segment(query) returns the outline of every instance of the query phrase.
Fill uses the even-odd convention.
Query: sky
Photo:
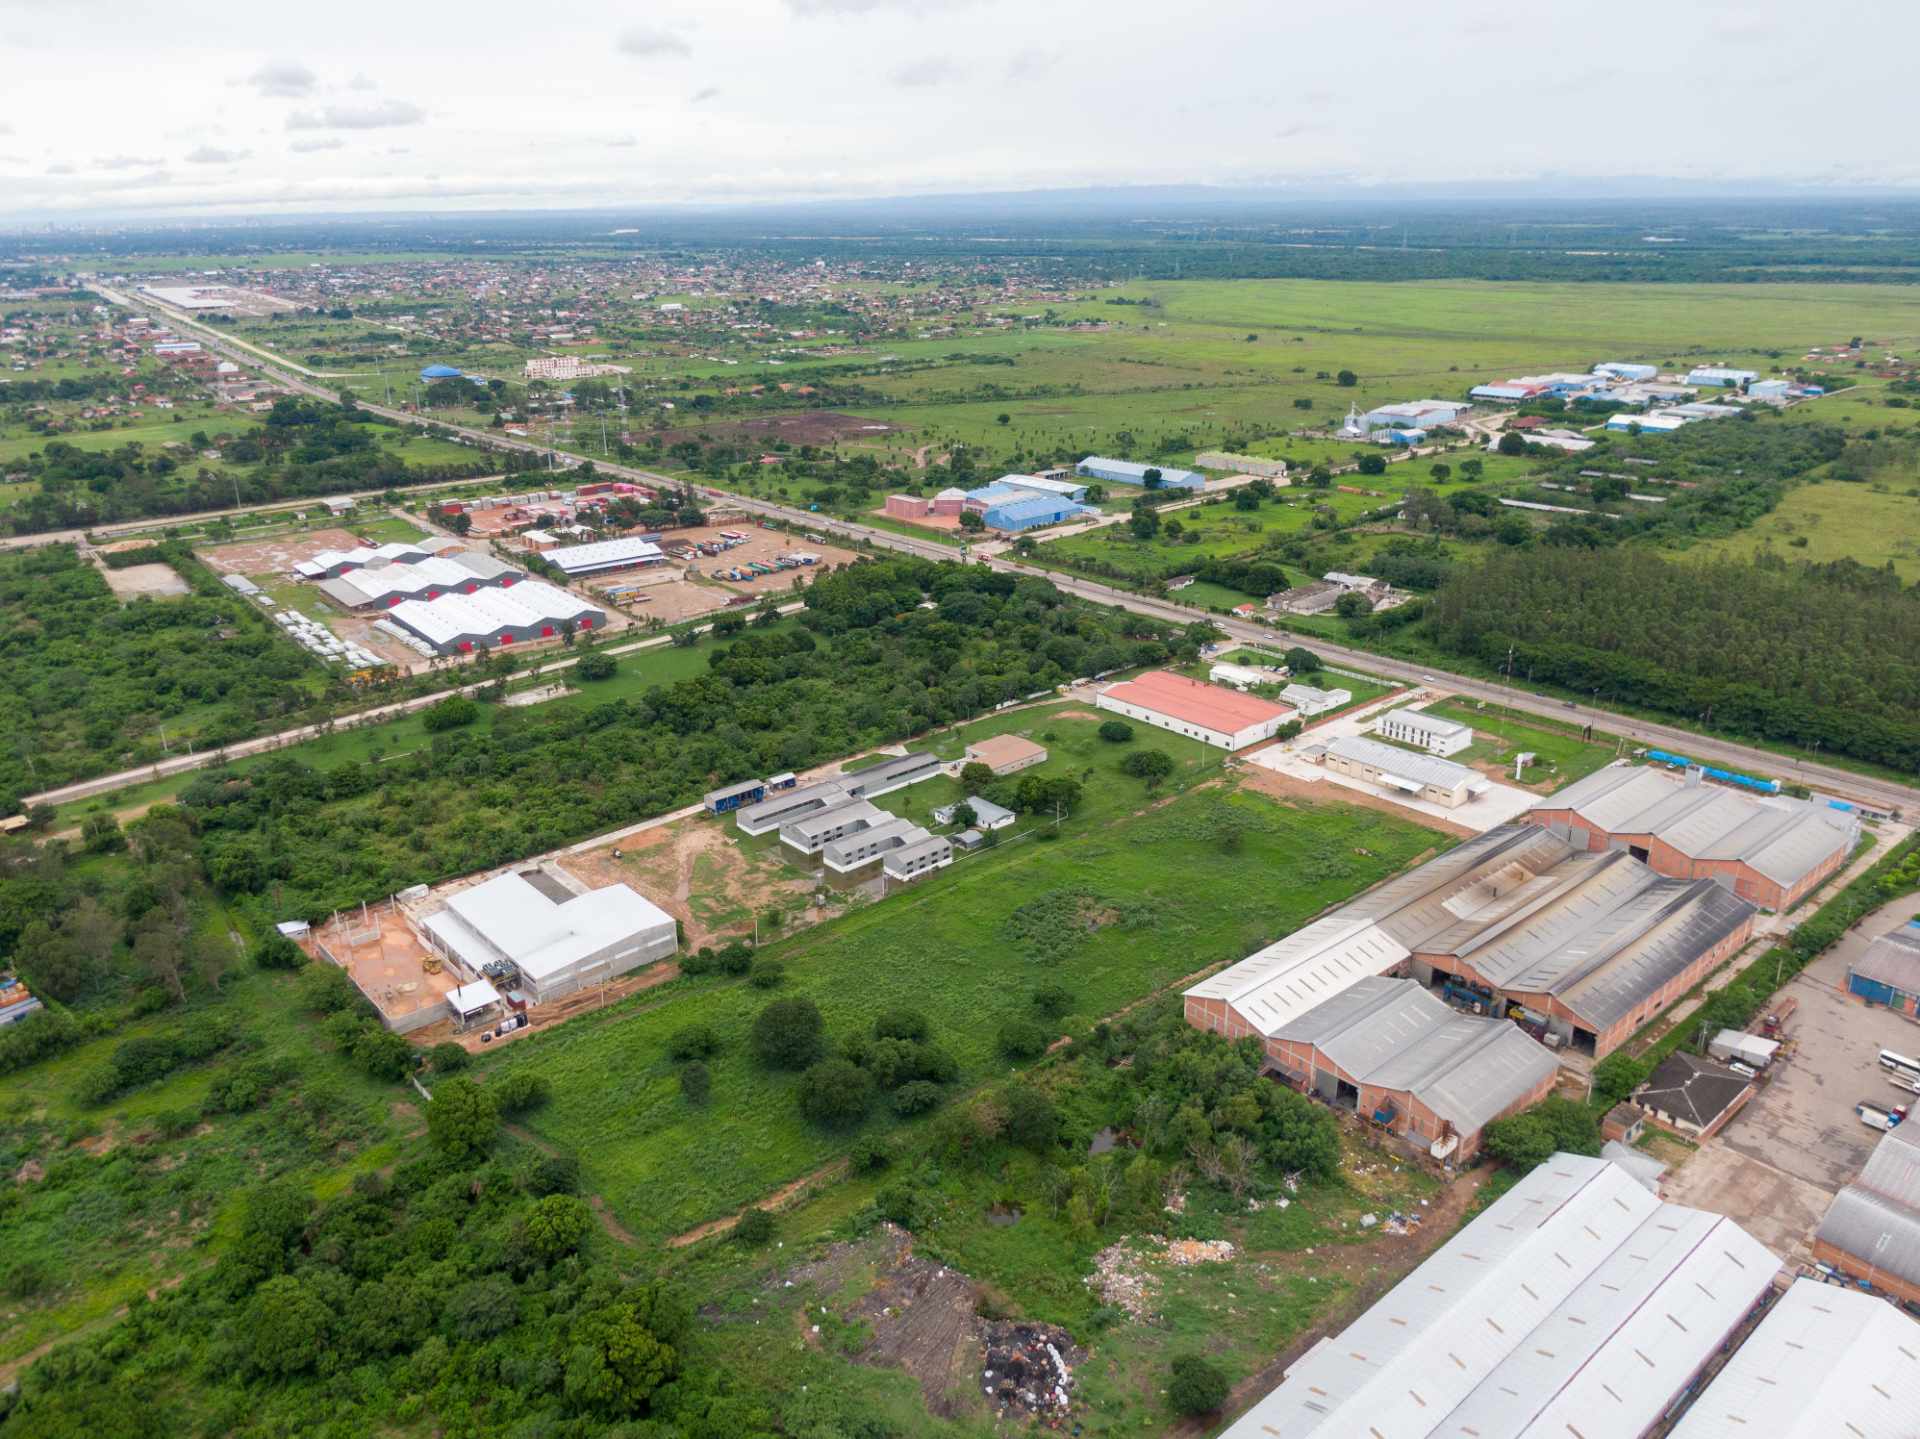
[[[0,216],[55,223],[114,217],[627,207],[1144,184],[1355,185],[1646,175],[1706,183],[1773,182],[1920,189],[1910,57],[1920,45],[1920,5],[1887,2],[1826,12],[1796,0],[1539,9],[1471,0],[1388,0],[1307,8],[1276,0],[706,0],[677,3],[338,0],[295,6],[280,0],[0,0]]]

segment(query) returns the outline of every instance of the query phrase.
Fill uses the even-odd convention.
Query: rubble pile
[[[1028,1321],[1001,1321],[987,1325],[982,1358],[982,1390],[1000,1417],[1034,1417],[1055,1428],[1063,1427],[1071,1411],[1073,1381],[1071,1363],[1080,1357],[1066,1331],[1050,1325]]]
[[[1232,1259],[1235,1252],[1233,1244],[1225,1240],[1193,1240],[1181,1239],[1166,1243],[1166,1257],[1171,1264],[1183,1267],[1212,1262],[1222,1262]]]

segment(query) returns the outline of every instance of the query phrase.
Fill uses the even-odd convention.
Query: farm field
[[[1435,835],[1375,812],[1334,805],[1306,809],[1208,789],[1095,828],[1072,820],[1059,839],[1002,847],[968,859],[887,900],[762,950],[787,962],[786,993],[814,998],[834,1039],[863,1028],[884,1008],[900,1004],[928,1014],[935,1038],[959,1059],[963,1083],[976,1082],[994,1068],[994,1030],[1020,1009],[1022,992],[1045,982],[1069,987],[1080,1015],[1102,1015],[1209,965],[1239,957],[1393,871],[1432,846]],[[743,985],[700,980],[652,991],[645,999],[531,1038],[485,1060],[489,1077],[525,1068],[546,1076],[556,1097],[532,1122],[541,1137],[579,1156],[589,1181],[631,1231],[655,1241],[738,1208],[843,1153],[848,1135],[812,1129],[794,1111],[791,1077],[763,1069],[746,1053],[746,1031],[772,995]],[[713,1025],[721,1036],[710,1106],[694,1110],[680,1097],[666,1043],[676,1030],[694,1022]],[[1191,876],[1204,865],[1210,881],[1196,888]]]

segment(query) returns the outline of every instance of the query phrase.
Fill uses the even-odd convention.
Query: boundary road
[[[1724,766],[1761,773],[1789,770],[1794,779],[1876,807],[1920,812],[1920,788],[1797,759],[1658,722],[1636,719],[1594,706],[1559,701],[1519,689],[1333,644],[1312,636],[1311,647],[1324,657],[1394,679],[1445,686],[1461,695],[1566,724],[1588,724],[1645,744],[1669,748]],[[937,561],[954,560],[953,547],[727,492],[681,479],[597,459],[596,471],[657,486],[686,487],[754,514],[865,541],[874,546]],[[996,555],[974,556],[996,570],[1047,579],[1065,592],[1090,601],[1181,624],[1206,618],[1235,640],[1272,645],[1286,634],[1248,623],[1206,615],[1145,596],[1026,565]],[[337,394],[263,363],[255,352],[239,349],[224,336],[184,314],[144,299],[133,299],[96,284],[104,299],[134,311],[155,313],[171,324],[192,328],[214,350],[259,370],[289,389],[337,401]],[[487,448],[517,450],[560,459],[559,451],[465,426],[432,422]],[[423,424],[422,416],[360,401],[360,408],[405,425]]]

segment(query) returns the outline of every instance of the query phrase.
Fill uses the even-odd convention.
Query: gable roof
[[[1213,685],[1166,671],[1154,670],[1114,684],[1101,693],[1105,697],[1161,713],[1190,724],[1229,734],[1273,720],[1283,720],[1294,715],[1295,710],[1230,688]]]
[[[1646,1082],[1634,1091],[1634,1100],[1644,1106],[1670,1114],[1704,1128],[1722,1116],[1749,1086],[1749,1079],[1715,1062],[1683,1051],[1676,1051],[1661,1062]]]

